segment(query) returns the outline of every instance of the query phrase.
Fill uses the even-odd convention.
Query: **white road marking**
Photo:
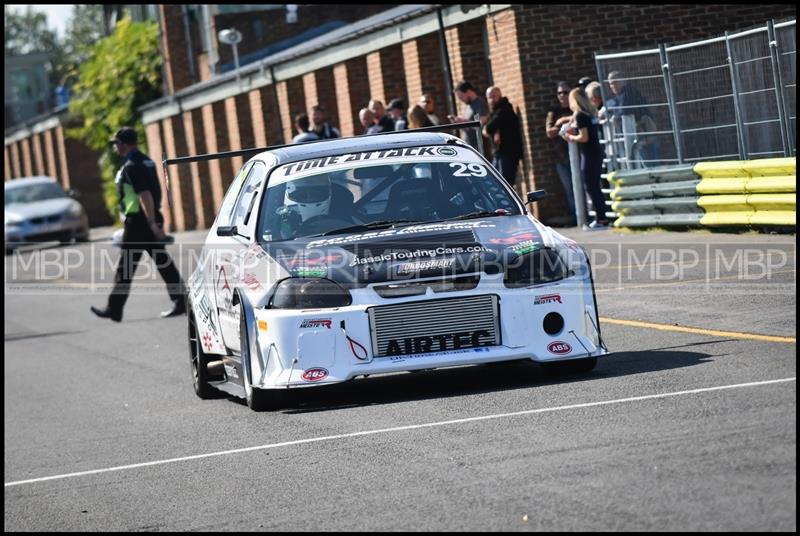
[[[21,485],[111,472],[213,457],[268,449],[326,441],[433,427],[495,419],[553,412],[558,411],[656,399],[739,388],[760,386],[797,381],[795,377],[780,379],[720,386],[610,400],[536,409],[435,422],[327,436],[283,442],[168,459],[51,476],[4,483],[5,488]]]

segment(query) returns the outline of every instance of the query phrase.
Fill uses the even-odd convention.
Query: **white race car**
[[[411,132],[317,142],[267,150],[248,160],[230,186],[188,285],[189,319],[188,336],[195,392],[202,398],[215,397],[217,389],[244,398],[252,409],[274,408],[287,388],[309,387],[348,381],[360,376],[523,359],[528,359],[573,371],[589,371],[607,351],[601,337],[590,266],[583,248],[532,218],[517,195],[479,153],[455,137],[443,133]],[[536,201],[542,193],[531,192],[528,202]]]

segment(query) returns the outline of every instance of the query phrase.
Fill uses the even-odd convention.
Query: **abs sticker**
[[[305,370],[302,375],[302,380],[309,382],[315,382],[320,381],[326,378],[329,373],[327,369],[319,367]]]
[[[552,354],[562,355],[570,353],[572,350],[571,346],[568,343],[560,341],[556,341],[549,344],[547,348]]]

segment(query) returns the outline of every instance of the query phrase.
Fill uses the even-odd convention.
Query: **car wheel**
[[[243,379],[246,402],[249,408],[255,411],[263,411],[275,409],[279,401],[279,393],[274,390],[263,390],[252,386],[252,374],[250,361],[251,357],[250,346],[250,338],[247,329],[247,325],[244,305],[240,309],[240,354],[242,363]]]
[[[209,381],[223,379],[212,377],[208,370],[209,356],[205,353],[199,340],[195,317],[193,313],[190,313],[188,323],[188,337],[191,369],[192,373],[194,390],[198,397],[202,399],[209,399],[219,397],[219,392],[209,384]]]
[[[597,357],[586,357],[588,358],[543,363],[544,369],[550,373],[558,375],[577,374],[581,374],[590,372],[595,368],[597,361]]]

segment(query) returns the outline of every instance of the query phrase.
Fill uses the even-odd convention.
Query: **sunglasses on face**
[[[568,95],[569,93],[569,91],[559,91],[558,90],[557,95]]]

